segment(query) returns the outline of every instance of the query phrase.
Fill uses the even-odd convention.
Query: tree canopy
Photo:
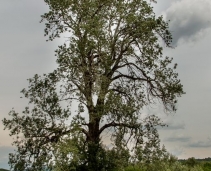
[[[13,109],[9,114],[13,119],[3,119],[4,129],[9,129],[12,136],[16,135],[17,139],[12,143],[17,147],[17,151],[10,155],[10,165],[15,170],[21,171],[27,168],[31,170],[41,170],[54,167],[57,159],[61,158],[65,162],[69,164],[68,169],[75,168],[79,170],[99,170],[106,169],[106,164],[102,166],[102,162],[106,163],[106,146],[104,145],[105,133],[108,132],[112,142],[112,147],[115,152],[126,156],[130,154],[137,154],[135,160],[148,157],[150,163],[150,158],[154,155],[153,151],[160,145],[156,126],[164,125],[157,116],[153,115],[142,117],[142,108],[158,101],[163,104],[166,111],[175,111],[178,97],[183,94],[183,89],[175,69],[176,64],[171,68],[172,58],[162,56],[161,40],[166,46],[171,47],[172,36],[168,28],[168,23],[163,20],[162,16],[156,17],[149,2],[142,0],[44,0],[49,7],[49,11],[42,16],[42,21],[46,24],[45,34],[51,41],[63,34],[68,35],[67,42],[56,50],[58,68],[49,74],[37,75],[29,79],[29,88],[21,90],[25,97],[29,99],[29,106],[20,114]]]

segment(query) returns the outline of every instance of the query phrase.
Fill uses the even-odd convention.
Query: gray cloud
[[[181,134],[176,134],[172,136],[165,139],[163,140],[170,142],[189,142],[191,139],[191,137]]]
[[[185,123],[181,122],[182,123],[176,122],[178,123],[172,122],[174,123],[169,122],[169,124],[167,121],[166,125],[167,123],[168,127],[164,127],[164,129],[171,130],[185,129]]]
[[[188,144],[188,147],[197,148],[210,148],[211,146],[211,139],[209,138],[205,141],[200,141],[192,142]]]
[[[18,1],[10,0],[0,1],[0,33],[1,37],[0,44],[1,48],[0,55],[1,62],[0,65],[1,71],[0,76],[1,80],[0,95],[0,121],[4,117],[8,117],[7,114],[12,107],[21,112],[29,101],[18,98],[22,95],[19,93],[21,89],[28,86],[27,78],[31,77],[36,73],[40,74],[49,72],[53,70],[55,66],[55,62],[54,51],[58,44],[64,43],[57,41],[45,43],[44,30],[44,24],[39,24],[40,16],[47,8],[42,0],[31,1],[25,0]],[[209,151],[205,149],[210,146],[209,141],[203,142],[203,136],[202,132],[206,132],[210,127],[210,97],[208,92],[211,86],[210,81],[207,76],[211,74],[210,65],[210,51],[209,44],[211,39],[211,35],[205,36],[207,37],[190,48],[188,43],[180,46],[174,50],[170,49],[170,56],[175,57],[176,61],[179,65],[178,69],[181,80],[187,94],[179,100],[180,104],[179,109],[170,123],[170,116],[160,118],[170,126],[159,130],[164,140],[166,139],[170,141],[165,141],[165,145],[170,148],[179,145],[189,150],[190,153],[184,154],[182,149],[174,149],[172,154],[188,157],[200,155],[204,157],[210,156]],[[163,11],[166,18],[171,20],[170,28],[174,35],[174,45],[183,40],[185,41],[194,40],[200,36],[205,34],[206,29],[209,29],[210,13],[211,13],[210,6],[211,0],[158,0],[158,3],[153,5],[157,8],[157,12],[158,16]],[[10,150],[3,152],[7,147],[0,147],[0,167],[7,168],[8,156]],[[1,141],[5,145],[10,144],[11,138],[5,130],[3,133],[3,127],[0,123],[0,129]],[[172,134],[172,130],[179,131],[194,138],[195,135],[199,141],[188,141],[186,136],[174,138]],[[158,107],[149,114],[153,114],[162,113],[163,109]]]
[[[210,19],[211,13],[211,1],[209,0],[182,0],[172,3],[172,4],[164,13],[164,15],[166,20],[170,20],[170,30],[172,31],[173,37],[173,44],[174,46],[180,42],[181,41],[195,41],[197,40],[205,34],[206,29],[210,28],[211,26],[211,17]]]
[[[160,15],[162,11],[164,11],[170,7],[172,3],[179,1],[180,0],[167,0],[169,1],[164,0],[161,0],[157,1],[157,3],[151,3],[152,7],[153,5],[154,11],[157,15]]]
[[[169,117],[162,119],[167,126],[163,127],[158,127],[159,130],[172,130],[170,131],[175,130],[184,130],[186,125],[185,124],[185,123],[180,121],[176,121],[172,120],[175,118]]]
[[[1,23],[0,28],[0,45],[1,49],[0,54],[0,61],[1,59],[0,68],[1,69],[0,76],[1,80],[0,91],[0,121],[5,117],[12,107],[24,107],[28,103],[24,103],[19,97],[22,95],[18,92],[29,85],[26,79],[33,77],[34,74],[40,74],[47,73],[52,71],[57,67],[55,60],[54,51],[60,43],[59,41],[50,42],[46,43],[47,37],[44,37],[44,24],[39,24],[40,16],[49,8],[45,6],[43,0],[30,1],[26,0],[16,1],[8,0],[6,1],[0,1],[0,19]]]
[[[8,161],[9,153],[13,152],[14,150],[14,148],[10,146],[0,146],[0,168],[10,169],[9,168]]]

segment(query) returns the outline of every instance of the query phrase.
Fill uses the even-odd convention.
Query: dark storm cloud
[[[210,28],[211,26],[211,17],[210,19],[211,13],[211,1],[209,0],[182,0],[174,2],[165,12],[164,15],[166,19],[166,20],[170,20],[170,29],[173,35],[173,45],[175,46],[180,40],[187,41],[193,41],[197,40],[201,37],[202,37],[206,29]]]

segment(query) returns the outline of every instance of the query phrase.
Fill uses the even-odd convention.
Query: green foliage
[[[168,157],[169,158],[159,160],[159,162],[153,162],[150,164],[148,164],[142,163],[141,166],[136,164],[137,165],[131,165],[125,168],[124,171],[210,171],[211,169],[208,169],[209,165],[209,163],[205,163],[204,165],[199,165],[191,166],[185,165],[178,161],[175,157],[171,155],[167,155]]]
[[[192,158],[188,158],[185,163],[187,165],[190,167],[193,167],[197,165],[198,163],[194,157],[190,157]]]
[[[207,162],[203,163],[202,167],[204,171],[211,171],[211,162]]]
[[[163,155],[163,150],[160,150],[160,142],[156,127],[166,125],[155,115],[143,117],[141,111],[144,106],[160,101],[168,112],[176,111],[177,98],[184,94],[178,75],[175,71],[176,66],[171,68],[172,59],[168,57],[163,57],[160,42],[161,38],[168,48],[172,40],[171,34],[168,29],[168,24],[163,20],[162,16],[156,17],[152,7],[144,0],[134,0],[128,1],[119,0],[44,0],[49,7],[49,11],[41,17],[46,26],[44,35],[49,36],[49,40],[53,40],[64,33],[69,34],[68,42],[58,47],[56,53],[58,68],[51,73],[42,76],[36,75],[30,79],[28,88],[21,90],[25,97],[29,99],[29,106],[20,114],[13,109],[9,114],[12,119],[3,119],[4,129],[10,129],[10,136],[17,136],[13,144],[17,147],[17,151],[10,155],[10,166],[15,171],[22,171],[27,168],[32,171],[43,170],[47,168],[58,170],[62,167],[69,170],[84,170],[97,171],[120,167],[122,169],[128,165],[130,160],[148,163],[153,170],[152,161],[159,161],[159,157]],[[109,133],[114,148],[108,151],[104,144],[105,132]],[[71,106],[77,104],[78,108],[73,113]],[[116,164],[112,162],[111,156],[115,156]]]
[[[54,163],[54,171],[73,170],[86,170],[87,168],[86,163],[84,163],[86,157],[86,153],[82,150],[85,150],[80,148],[83,146],[79,142],[75,143],[73,139],[69,140],[70,139],[65,139],[62,143],[58,143],[56,148],[55,159],[53,163]],[[121,148],[115,148],[109,149],[101,144],[100,143],[100,148],[97,155],[100,165],[101,170],[112,171],[115,169],[119,169],[120,168],[124,169],[129,163],[130,156],[129,151],[128,149]],[[68,154],[70,156],[67,158]],[[71,160],[68,159],[71,158]]]
[[[0,167],[0,171],[8,171],[10,170],[2,169]]]
[[[198,170],[196,169],[206,171],[211,171],[211,166],[210,157],[208,158],[200,159],[196,159],[193,157],[191,157],[191,158],[179,160],[179,161],[182,165],[187,167],[188,168],[190,169],[188,170]]]

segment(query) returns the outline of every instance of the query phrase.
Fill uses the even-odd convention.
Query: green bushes
[[[161,148],[158,141],[156,148],[151,148],[151,150],[146,151],[145,148],[150,149],[148,146],[137,148],[138,149],[135,154],[131,155],[129,149],[121,147],[115,147],[109,150],[106,146],[101,146],[98,155],[99,163],[101,163],[101,169],[98,171],[211,171],[211,161],[204,161],[198,160],[192,157],[186,160],[179,160],[174,156],[167,152],[164,146]],[[83,171],[87,170],[87,164],[83,162],[84,155],[87,153],[83,152],[82,153],[82,149],[78,150],[74,141],[76,139],[70,139],[72,140],[67,140],[62,143],[58,144],[55,147],[57,153],[54,163],[54,171]]]
[[[194,158],[190,158],[188,159],[184,162],[183,163],[177,160],[175,160],[176,158],[172,156],[167,160],[165,160],[155,161],[151,163],[141,163],[133,165],[132,164],[123,169],[115,170],[116,171],[211,171],[211,162],[199,162]]]
[[[186,166],[188,165],[183,165],[179,162],[178,161],[173,164],[174,165],[169,165],[169,164],[164,162],[159,164],[160,165],[151,164],[153,165],[144,166],[140,167],[136,166],[129,166],[124,169],[124,171],[211,171],[211,170],[207,169],[209,170],[204,170],[204,167],[203,167],[199,165],[192,167]],[[118,171],[120,171],[119,169]]]
[[[202,165],[203,171],[211,171],[211,162],[207,162],[203,163],[203,167]]]

